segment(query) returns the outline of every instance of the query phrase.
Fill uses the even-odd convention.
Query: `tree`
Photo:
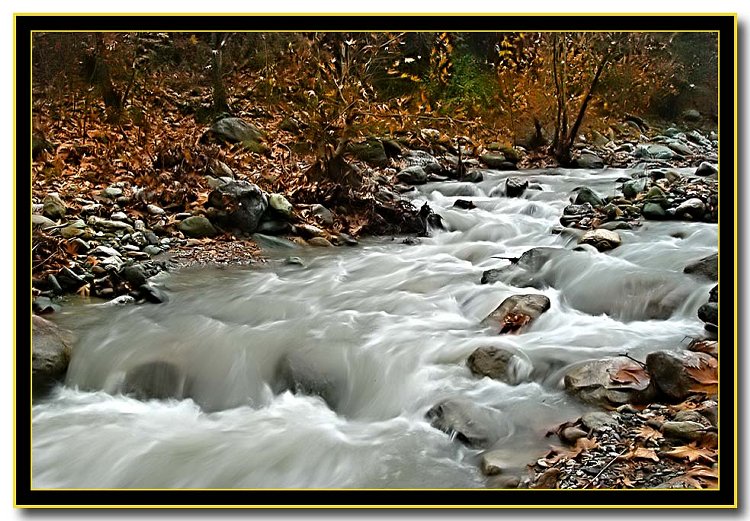
[[[223,75],[223,51],[233,33],[221,33],[215,32],[211,34],[211,55],[210,68],[211,74],[212,96],[213,103],[212,104],[213,112],[217,115],[222,113],[229,112],[226,89],[224,84]]]

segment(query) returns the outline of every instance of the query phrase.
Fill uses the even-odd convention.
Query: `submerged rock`
[[[485,323],[500,326],[500,333],[511,332],[516,331],[534,321],[543,313],[549,309],[551,304],[549,298],[544,295],[536,294],[523,294],[521,295],[513,295],[507,298],[491,313],[484,320]]]
[[[454,437],[459,441],[473,448],[484,448],[492,446],[500,437],[502,429],[502,420],[500,411],[477,405],[467,400],[449,399],[436,405],[427,412],[427,417],[431,422],[432,426]]]
[[[177,399],[183,398],[185,376],[178,366],[171,362],[157,360],[138,365],[128,370],[122,386],[122,393],[130,395],[139,400],[164,399],[172,398]]]
[[[697,275],[711,280],[718,281],[718,253],[714,253],[690,264],[683,269],[684,273]]]
[[[472,373],[479,376],[483,376],[509,383],[510,379],[509,369],[512,361],[515,356],[513,353],[505,349],[493,347],[480,347],[473,352],[467,359],[467,364]]]
[[[63,381],[70,361],[74,337],[72,333],[37,315],[32,315],[32,385],[34,395],[39,395],[45,392],[56,382]]]

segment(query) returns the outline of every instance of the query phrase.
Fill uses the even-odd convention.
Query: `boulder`
[[[702,162],[697,168],[695,172],[695,176],[701,176],[703,177],[718,174],[718,169],[710,163],[706,162]]]
[[[578,222],[587,217],[592,217],[595,215],[595,211],[593,207],[590,203],[586,203],[579,205],[573,204],[566,206],[563,210],[563,214],[560,219],[561,224],[565,227]]]
[[[433,427],[446,433],[463,443],[474,448],[486,448],[491,446],[501,437],[502,417],[499,411],[485,407],[477,405],[467,400],[455,399],[448,399],[431,408],[426,415]]]
[[[700,440],[706,433],[706,427],[701,423],[693,421],[665,421],[660,428],[665,437],[683,440],[691,442]]]
[[[122,385],[121,392],[140,400],[163,399],[173,398],[178,399],[183,398],[183,393],[185,381],[185,376],[179,367],[171,362],[157,360],[138,365],[128,370]]]
[[[649,202],[643,205],[643,207],[641,212],[643,217],[654,220],[663,220],[667,218],[667,214],[660,204]]]
[[[286,239],[271,236],[259,233],[252,234],[252,239],[260,246],[264,249],[298,249],[299,245]]]
[[[288,218],[291,217],[293,208],[292,204],[281,194],[271,194],[268,199],[268,203],[271,208],[280,214]]]
[[[256,229],[257,233],[274,235],[278,235],[291,232],[293,226],[285,219],[271,219],[266,213]]]
[[[32,315],[32,339],[31,343],[32,353],[32,389],[35,396],[42,394],[46,391],[56,382],[63,381],[70,361],[74,339],[72,333],[37,315]]]
[[[145,268],[139,264],[134,264],[123,267],[118,274],[122,279],[130,283],[131,287],[136,288],[146,284],[147,278],[147,274]]]
[[[226,224],[237,228],[241,231],[250,234],[255,232],[264,213],[268,207],[268,201],[265,195],[257,185],[244,181],[232,181],[218,186],[209,196],[207,205],[227,213]],[[283,201],[277,201],[279,205],[283,205]]]
[[[629,181],[623,184],[622,191],[624,196],[629,199],[634,199],[640,193],[646,190],[648,183],[648,177],[641,177]]]
[[[528,180],[519,177],[513,176],[506,179],[505,185],[506,197],[517,197],[521,196],[528,186]]]
[[[615,357],[606,359],[589,361],[575,366],[566,373],[564,379],[564,384],[566,391],[584,402],[606,407],[617,406],[628,403],[646,403],[654,394],[649,386],[648,374],[643,371],[641,367],[631,360],[624,357]],[[632,375],[634,370],[640,377],[636,379],[619,379],[618,375],[623,370]]]
[[[327,225],[332,225],[334,221],[333,215],[329,209],[324,206],[320,204],[314,204],[311,208],[312,214],[316,217],[322,222]]]
[[[704,322],[710,324],[714,326],[718,326],[718,302],[709,302],[702,305],[698,310],[698,318]]]
[[[709,302],[718,302],[719,291],[719,287],[718,284],[712,288],[709,293]]]
[[[718,281],[718,253],[714,253],[690,264],[683,269],[684,273],[697,275],[711,280]]]
[[[664,160],[668,160],[674,158],[675,152],[665,145],[655,144],[648,145],[639,145],[634,152],[636,157],[646,158]]]
[[[480,347],[473,352],[467,359],[467,364],[472,373],[479,376],[483,376],[509,383],[510,379],[509,368],[512,360],[515,356],[513,353],[505,349],[493,347]]]
[[[516,331],[537,319],[543,313],[549,309],[551,304],[549,298],[544,295],[538,294],[523,294],[519,295],[513,295],[507,298],[491,313],[483,321],[494,326],[500,325],[500,333],[511,332]]]
[[[480,160],[490,169],[501,169],[502,165],[507,161],[506,156],[502,153],[496,152],[498,153],[487,153],[480,156]]]
[[[405,168],[395,175],[400,182],[411,184],[425,184],[428,179],[428,175],[422,166],[416,165]]]
[[[506,450],[501,449],[499,450],[494,450],[486,452],[482,455],[481,464],[481,468],[484,475],[491,476],[498,475],[508,468],[510,465],[508,461],[508,454]]]
[[[182,233],[189,237],[197,238],[204,237],[211,237],[217,235],[217,230],[205,216],[192,216],[185,219],[179,223],[178,228]]]
[[[619,246],[622,242],[618,233],[614,231],[600,228],[599,229],[591,230],[585,233],[578,243],[581,244],[588,244],[593,246],[601,252],[613,249]]]
[[[424,151],[410,151],[403,155],[402,162],[404,169],[414,166],[420,166],[426,174],[433,173],[437,173],[442,172],[443,168],[434,156]]]
[[[371,138],[361,143],[351,143],[349,146],[349,150],[354,156],[363,161],[374,166],[381,167],[387,167],[389,164],[389,160],[383,145],[381,141],[375,138]]]
[[[610,414],[606,412],[596,411],[595,411],[584,414],[581,418],[581,423],[584,428],[591,432],[600,432],[609,428],[612,428],[618,425],[618,420]]]
[[[702,218],[706,209],[704,202],[698,198],[690,198],[679,205],[675,210],[675,215],[679,218],[685,218],[693,220],[698,220]]]
[[[578,168],[587,169],[600,169],[604,168],[604,163],[602,159],[597,155],[593,153],[584,153],[574,161],[574,165]]]
[[[578,205],[582,205],[588,203],[593,207],[597,207],[603,205],[604,203],[603,199],[591,189],[587,187],[581,187],[576,190],[575,200],[573,200],[573,204]]]
[[[295,226],[295,232],[304,238],[308,239],[315,237],[323,237],[326,235],[325,231],[315,226],[307,224],[299,224]]]
[[[56,223],[47,217],[37,214],[32,214],[32,230],[45,230],[56,226]],[[83,221],[80,222],[83,224]]]
[[[691,108],[692,109],[687,109],[682,113],[682,117],[685,121],[696,122],[701,119],[701,115],[699,111]]]
[[[671,399],[677,401],[682,401],[703,388],[689,372],[702,367],[716,368],[716,359],[705,353],[688,351],[671,352],[667,351],[656,351],[648,355],[646,359],[646,366],[655,388]]]
[[[168,297],[165,292],[158,288],[149,284],[144,284],[138,287],[139,296],[146,301],[152,303],[156,304],[161,303],[168,302]]]
[[[219,141],[233,143],[260,142],[263,137],[263,133],[255,126],[237,117],[226,117],[217,121],[209,128],[204,137],[210,136]]]
[[[310,246],[319,247],[333,247],[332,243],[326,239],[322,237],[314,237],[306,241]]]
[[[47,194],[43,200],[43,215],[48,218],[54,220],[60,219],[66,214],[67,208],[65,204],[56,192]]]

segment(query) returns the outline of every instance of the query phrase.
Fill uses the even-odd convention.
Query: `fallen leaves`
[[[686,367],[686,372],[696,383],[689,388],[693,392],[697,392],[709,394],[716,394],[718,391],[718,361],[712,357],[706,357],[699,360],[697,367],[691,366]]]
[[[618,367],[616,371],[610,370],[610,378],[613,383],[629,388],[641,390],[645,389],[650,384],[650,376],[643,366],[631,361],[624,363]]]
[[[639,459],[650,460],[656,462],[660,461],[654,449],[652,449],[641,447],[635,447],[620,457],[621,459],[626,460],[634,460]]]
[[[690,463],[701,460],[711,464],[716,461],[717,454],[714,449],[698,447],[696,443],[690,443],[692,444],[675,447],[673,450],[665,452],[665,455],[675,459],[687,460]]]

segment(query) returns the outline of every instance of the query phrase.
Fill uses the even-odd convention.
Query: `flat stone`
[[[586,232],[580,240],[578,244],[588,244],[593,246],[600,251],[607,251],[619,247],[622,241],[619,234],[615,231],[600,228]]]
[[[505,349],[493,347],[480,347],[473,352],[467,359],[467,364],[472,373],[479,376],[485,376],[505,382],[509,382],[509,364],[515,355],[511,352]]]
[[[581,419],[582,425],[590,431],[598,432],[605,428],[611,428],[618,425],[618,420],[608,413],[595,411],[584,414]]]
[[[192,216],[186,219],[185,219],[178,224],[178,229],[188,236],[197,238],[214,236],[218,234],[218,232],[208,219],[203,216]]]
[[[501,326],[500,333],[514,331],[531,323],[549,309],[551,304],[549,298],[544,295],[534,294],[523,294],[521,295],[513,295],[507,298],[491,313],[484,320],[485,323]]]

